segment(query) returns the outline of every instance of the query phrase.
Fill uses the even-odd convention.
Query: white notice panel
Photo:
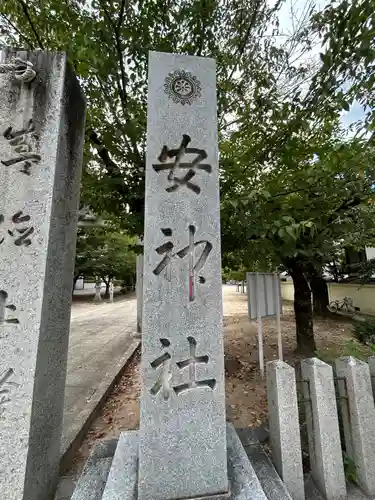
[[[275,273],[261,273],[249,272],[247,275],[247,287],[249,319],[257,319],[257,297],[259,297],[259,315],[263,317],[275,316],[278,302],[280,306],[280,315],[282,312],[281,289],[279,275]]]

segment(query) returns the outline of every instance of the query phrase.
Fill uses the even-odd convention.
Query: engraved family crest
[[[176,103],[179,103],[183,105],[187,104],[191,105],[195,99],[202,96],[202,86],[198,78],[190,73],[183,70],[175,70],[167,75],[165,79],[164,88],[165,93]]]

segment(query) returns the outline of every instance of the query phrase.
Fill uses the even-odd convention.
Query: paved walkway
[[[106,393],[112,386],[115,379],[139,343],[139,339],[135,338],[136,330],[136,299],[134,294],[114,303],[103,302],[99,304],[89,303],[73,303],[71,317],[71,323],[65,396],[65,403],[62,442],[62,456],[69,449],[87,421],[95,408],[101,401]]]

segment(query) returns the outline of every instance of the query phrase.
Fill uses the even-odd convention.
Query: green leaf
[[[296,231],[295,233],[295,228],[292,226],[286,226],[285,229],[286,233],[294,240],[298,239],[297,238]]]
[[[263,197],[267,199],[271,198],[271,196],[270,192],[266,190],[262,190],[262,195],[265,196]]]

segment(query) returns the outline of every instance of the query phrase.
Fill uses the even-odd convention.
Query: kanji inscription
[[[30,120],[26,128],[18,130],[14,130],[11,126],[7,128],[3,134],[3,136],[11,147],[12,153],[9,159],[1,160],[2,164],[7,167],[15,165],[19,167],[19,171],[30,176],[32,164],[38,164],[42,158],[35,150],[36,142],[39,138],[35,131],[35,127],[32,120]]]
[[[0,411],[5,404],[11,401],[11,392],[13,388],[16,388],[20,385],[12,380],[15,374],[14,369],[10,368],[4,372],[0,376]]]
[[[196,349],[197,343],[195,339],[191,336],[187,337],[189,345],[189,350],[190,356],[184,360],[177,363],[178,368],[182,369],[189,366],[189,382],[173,387],[174,391],[177,395],[187,390],[202,387],[208,387],[213,390],[216,384],[216,379],[211,379],[196,381],[196,364],[201,363],[207,364],[209,360],[208,355],[198,356],[196,354]]]
[[[30,237],[34,231],[34,227],[24,223],[30,222],[31,217],[28,215],[24,215],[22,211],[18,211],[12,216],[11,221],[14,227],[14,228],[7,230],[8,235],[14,238],[14,244],[17,246],[28,246],[32,244]],[[6,221],[4,215],[0,214],[0,225]],[[0,245],[5,241],[5,237],[0,237]]]
[[[165,189],[168,192],[173,192],[178,190],[181,186],[185,186],[197,194],[201,193],[201,188],[190,180],[196,175],[195,169],[202,170],[208,173],[212,173],[212,168],[210,164],[200,163],[207,158],[207,153],[202,149],[187,147],[191,140],[189,135],[184,134],[179,148],[175,149],[169,149],[165,144],[158,159],[162,163],[158,164],[153,164],[153,168],[157,173],[165,170],[169,170],[167,179],[171,185]],[[190,162],[183,162],[180,160],[187,154],[196,154],[195,158]],[[180,177],[175,174],[180,170],[188,169],[185,175]],[[171,158],[175,158],[173,162],[168,162],[166,161]]]
[[[215,388],[216,382],[215,378],[203,380],[196,380],[196,364],[202,363],[207,365],[209,361],[209,355],[196,356],[197,341],[190,335],[187,339],[189,345],[189,357],[176,363],[177,367],[182,370],[187,367],[189,368],[188,377],[188,382],[173,387],[174,394],[178,395],[187,390],[202,387],[207,387],[212,390]],[[172,377],[171,368],[171,360],[172,356],[168,350],[164,350],[166,351],[162,354],[151,363],[152,368],[156,369],[160,368],[157,379],[150,390],[151,394],[155,395],[162,391],[163,399],[168,400],[170,396],[172,387],[171,382]],[[161,338],[160,340],[162,347],[169,348],[171,344],[168,339]]]
[[[13,317],[17,308],[14,304],[8,304],[8,294],[5,290],[0,290],[0,325],[19,324],[19,320],[15,317]]]
[[[170,363],[171,357],[170,352],[166,351],[151,363],[152,368],[157,369],[161,366],[156,382],[150,390],[151,394],[156,395],[161,389],[162,391],[163,397],[166,401],[170,396],[171,388],[170,381],[172,376],[170,370]],[[171,342],[167,339],[162,338],[160,341],[163,347],[169,347]]]
[[[169,281],[171,281],[171,273],[172,259],[177,256],[182,259],[188,256],[189,262],[189,300],[192,301],[195,299],[196,275],[203,267],[212,249],[212,244],[206,240],[195,241],[195,233],[196,229],[193,225],[189,225],[189,244],[185,247],[173,253],[174,245],[172,241],[168,241],[155,249],[157,253],[164,256],[163,258],[152,272],[158,276],[164,271],[165,273],[165,278]],[[162,228],[161,231],[166,236],[172,236],[172,230],[169,228]],[[198,259],[195,259],[195,248],[201,247],[201,252]],[[203,276],[198,276],[198,282],[204,284],[206,280]]]

